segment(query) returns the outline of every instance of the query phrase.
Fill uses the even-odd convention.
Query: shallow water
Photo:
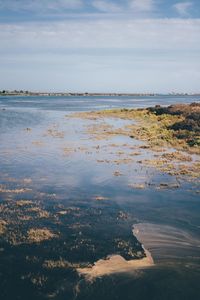
[[[48,299],[133,299],[185,299],[200,298],[200,288],[198,283],[200,278],[200,211],[199,182],[179,180],[180,187],[176,189],[158,189],[161,182],[176,183],[178,178],[161,173],[153,168],[142,166],[138,161],[153,155],[150,150],[141,149],[139,154],[126,161],[127,156],[142,143],[125,136],[115,136],[111,138],[97,139],[87,131],[95,121],[70,118],[73,111],[84,111],[117,107],[143,107],[158,104],[187,103],[198,101],[198,97],[176,97],[164,96],[162,97],[46,97],[0,97],[0,189],[0,219],[6,220],[6,233],[0,236],[0,265],[1,299]],[[118,251],[130,260],[128,250],[116,248],[116,240],[125,241],[128,247],[136,247],[138,252],[133,255],[140,255],[141,246],[132,235],[132,228],[134,224],[139,230],[138,238],[151,253],[156,264],[153,268],[146,269],[131,273],[106,276],[89,283],[81,277],[71,268],[44,269],[45,260],[56,260],[63,259],[74,263],[94,262]],[[37,244],[27,243],[27,232],[32,228],[49,228],[58,238]],[[107,125],[116,128],[126,125],[127,121],[107,120]],[[32,203],[22,207],[16,204],[20,200],[28,200]],[[105,120],[96,121],[98,126],[105,126]],[[141,189],[136,186],[141,184],[146,187]],[[37,209],[43,211],[38,214]]]

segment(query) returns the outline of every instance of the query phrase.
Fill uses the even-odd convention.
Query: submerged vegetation
[[[26,122],[19,129],[20,143],[7,144],[3,148],[6,159],[2,156],[2,172],[0,172],[0,261],[1,299],[8,300],[17,298],[26,299],[87,299],[85,295],[94,283],[100,291],[105,288],[104,282],[113,278],[103,275],[126,271],[134,271],[134,276],[143,276],[143,270],[135,270],[148,259],[147,254],[136,234],[132,230],[136,223],[145,221],[163,223],[172,223],[176,226],[192,226],[193,231],[198,223],[198,211],[178,206],[175,197],[181,194],[182,182],[178,176],[195,177],[195,187],[200,168],[198,157],[199,150],[198,137],[199,132],[198,104],[168,108],[155,107],[147,109],[129,110],[125,109],[76,114],[77,117],[90,119],[74,123],[71,113],[66,121],[63,113],[54,119],[50,119],[36,130],[34,126]],[[85,281],[86,270],[101,277],[92,283]],[[187,196],[199,192],[188,185]],[[175,195],[170,204],[163,195],[171,196]],[[13,137],[14,143],[19,138],[15,130]],[[108,283],[109,298],[111,288]],[[103,289],[99,288],[102,281]],[[167,176],[161,172],[173,175]],[[7,113],[7,109],[1,113]]]
[[[1,265],[0,278],[2,281],[2,288],[6,291],[3,299],[15,299],[14,293],[18,293],[24,300],[31,293],[30,299],[45,299],[49,298],[62,299],[67,298],[74,299],[74,288],[80,280],[80,276],[78,273],[78,268],[91,267],[97,261],[115,253],[122,256],[127,260],[140,260],[145,257],[145,253],[140,243],[132,233],[132,224],[136,222],[133,216],[123,211],[116,205],[110,205],[109,199],[100,195],[94,195],[88,199],[87,206],[84,200],[76,201],[72,199],[62,203],[62,201],[57,202],[54,198],[50,199],[49,194],[41,193],[37,193],[37,200],[35,199],[31,189],[25,196],[22,188],[21,193],[11,193],[7,186],[4,185],[0,191],[0,211],[1,215],[0,222],[0,267]],[[13,285],[13,290],[7,287]],[[13,185],[17,184],[17,178]]]

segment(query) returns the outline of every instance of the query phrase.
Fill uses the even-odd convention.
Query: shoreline
[[[200,172],[200,161],[199,157],[200,153],[200,102],[188,104],[177,104],[166,107],[158,105],[154,107],[137,109],[118,109],[75,113],[69,117],[76,118],[85,119],[91,122],[86,129],[92,140],[107,140],[117,136],[125,136],[136,141],[137,140],[144,144],[134,148],[140,154],[143,149],[147,149],[147,151],[152,153],[150,159],[138,159],[137,163],[144,165],[148,167],[153,167],[162,172],[174,176],[185,177],[198,179]],[[108,123],[111,119],[129,121],[129,124],[122,125],[116,128]],[[130,143],[127,143],[127,149],[132,143],[130,139]],[[130,158],[127,155],[126,159]]]
[[[127,273],[137,273],[138,270],[144,269],[155,266],[155,264],[152,256],[149,250],[146,249],[142,243],[141,244],[143,249],[146,256],[140,259],[127,260],[122,257],[121,255],[117,255],[113,254],[109,256],[105,259],[101,259],[94,263],[92,267],[80,268],[76,269],[79,275],[83,275],[86,279],[88,281],[92,281],[99,277],[106,276],[114,274]],[[135,235],[135,229],[132,230],[134,237]]]
[[[168,93],[164,94],[160,93],[129,93],[107,92],[109,93],[99,92],[72,92],[39,92],[23,91],[19,90],[21,91],[0,91],[0,96],[86,96],[84,97],[98,96],[102,97],[105,96],[119,96],[117,97],[124,96],[143,97],[147,96],[152,97],[161,96],[165,96],[182,97],[180,96],[190,97],[194,96],[195,97],[200,96],[200,94],[198,93]]]
[[[84,268],[78,268],[77,271],[79,275],[83,275],[89,281],[93,280],[96,278],[109,275],[123,273],[130,273],[135,272],[138,270],[147,268],[152,267],[155,265],[152,257],[149,251],[143,247],[146,257],[145,257],[141,259],[136,259],[128,261],[123,258],[122,256],[118,255],[113,255],[111,256],[107,259],[102,259],[97,261],[92,267]]]

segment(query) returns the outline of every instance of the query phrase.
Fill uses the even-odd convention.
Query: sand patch
[[[136,259],[128,261],[123,258],[122,256],[118,255],[113,255],[109,257],[106,259],[102,259],[96,262],[92,267],[84,268],[79,268],[77,269],[78,273],[85,276],[87,280],[91,281],[98,277],[100,277],[117,273],[122,273],[133,272],[139,269],[143,269],[148,267],[152,267],[154,264],[153,259],[149,251],[145,249],[144,250],[146,255],[147,256],[141,259]]]
[[[143,269],[154,266],[154,261],[152,257],[150,252],[142,246],[146,256],[142,258],[130,260],[128,261],[125,259],[120,255],[114,255],[114,254],[109,256],[105,259],[101,259],[96,262],[92,267],[81,268],[77,268],[78,273],[81,275],[85,276],[86,280],[91,281],[92,281],[96,278],[108,275],[110,275],[118,273],[130,273],[135,272],[138,270]],[[133,233],[135,236],[135,232],[133,228]]]

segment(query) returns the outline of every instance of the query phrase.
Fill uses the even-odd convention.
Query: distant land
[[[26,90],[27,91],[21,90],[15,90],[11,91],[7,90],[1,90],[0,92],[0,96],[155,96],[164,95],[183,96],[200,96],[200,93],[180,93],[172,92],[167,94],[153,93],[106,93],[100,93],[80,92],[82,93],[76,92],[34,92]]]

